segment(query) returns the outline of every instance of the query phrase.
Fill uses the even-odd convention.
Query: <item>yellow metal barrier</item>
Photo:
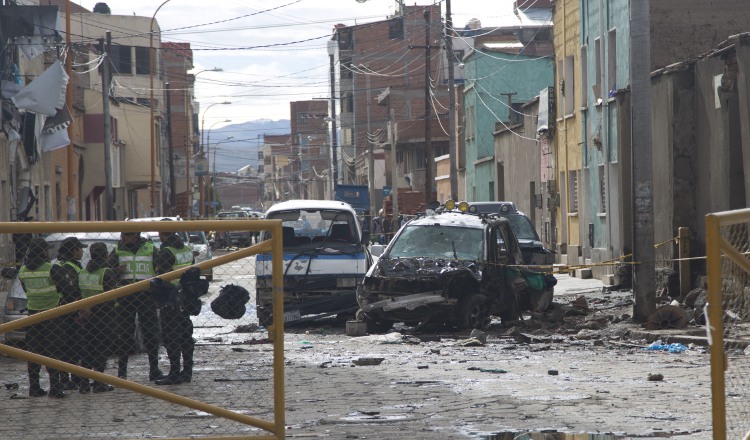
[[[750,333],[747,329],[750,321],[750,261],[743,253],[748,251],[750,231],[750,208],[736,211],[714,213],[706,216],[707,267],[708,279],[707,327],[711,349],[711,375],[713,438],[719,440],[746,438],[750,431],[750,405],[745,397],[750,386],[750,362],[745,352],[750,341]]]
[[[276,439],[285,439],[284,394],[283,261],[281,220],[225,220],[219,221],[107,222],[25,223],[0,223],[0,234],[44,234],[56,232],[69,233],[143,232],[176,232],[218,230],[271,231],[271,238],[255,245],[158,276],[166,281],[176,280],[191,267],[198,267],[203,270],[222,267],[259,253],[272,253],[273,312],[274,327],[267,330],[273,345],[272,380],[273,388],[272,421],[246,414],[257,404],[258,395],[247,394],[227,397],[220,392],[214,393],[186,384],[181,385],[193,398],[100,372],[0,343],[0,354],[24,361],[36,363],[139,394],[182,406],[265,431],[272,435],[250,435],[250,430],[241,428],[203,429],[198,432],[188,427],[170,428],[166,422],[163,426],[153,423],[160,439],[176,434],[189,438],[231,438]],[[58,317],[130,296],[150,287],[150,280],[144,280],[0,325],[0,335]],[[91,409],[94,416],[82,412],[82,406],[76,406],[74,420],[101,417],[102,409],[108,407],[128,410],[123,400],[135,402],[130,411],[137,411],[139,404],[137,400],[125,398],[118,392],[87,397],[100,399],[100,404]],[[59,427],[59,431],[35,431],[32,422],[20,426],[13,438],[24,439],[60,438],[72,436],[70,429],[78,433],[77,424],[67,425],[57,420],[51,425]],[[123,430],[123,436],[139,436],[145,426],[139,424]],[[227,273],[224,280],[247,278],[250,268],[246,272]],[[101,436],[111,438],[112,429],[102,428],[106,433]],[[245,410],[236,407],[248,402],[248,398],[253,398]],[[95,432],[88,432],[85,437],[96,438]],[[209,403],[201,400],[202,395],[216,403]],[[213,358],[207,362],[221,362],[223,359]],[[257,378],[240,378],[247,381],[262,380]],[[230,437],[213,435],[221,431]],[[112,419],[124,423],[114,413]],[[229,365],[228,370],[235,369],[236,365]],[[39,402],[35,398],[28,401]]]

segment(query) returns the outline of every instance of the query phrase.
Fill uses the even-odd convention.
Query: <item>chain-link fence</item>
[[[707,323],[711,340],[711,361],[714,440],[747,438],[750,433],[750,351],[747,347],[750,342],[750,259],[750,209],[707,215],[707,256],[709,292]]]
[[[0,328],[6,344],[0,345],[0,372],[3,421],[0,425],[0,437],[19,439],[111,438],[220,438],[240,435],[267,438],[284,438],[283,328],[260,328],[255,310],[255,253],[272,254],[274,293],[281,294],[281,248],[280,221],[173,221],[82,223],[0,223],[0,234],[12,234],[22,260],[3,270],[8,288]],[[233,250],[212,250],[209,236],[218,229],[249,232],[250,241]],[[255,231],[279,229],[270,240],[259,242]],[[284,314],[280,306],[273,316]]]

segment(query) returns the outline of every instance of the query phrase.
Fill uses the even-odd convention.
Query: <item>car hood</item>
[[[400,278],[405,277],[413,278],[450,276],[457,273],[470,273],[475,279],[482,279],[481,263],[474,261],[434,258],[425,258],[421,257],[409,258],[387,258],[383,257],[378,260],[375,271],[373,271],[373,275],[391,278],[392,277]]]
[[[371,272],[366,277],[364,283],[366,290],[374,294],[382,294],[395,297],[420,293],[438,293],[450,296],[459,296],[460,292],[471,286],[478,286],[481,282],[483,274],[483,263],[476,261],[464,261],[451,259],[429,258],[391,258],[381,257]]]

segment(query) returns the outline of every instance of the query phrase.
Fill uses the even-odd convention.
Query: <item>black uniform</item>
[[[119,299],[116,306],[119,331],[121,339],[118,345],[118,377],[127,379],[127,368],[130,355],[138,352],[138,345],[135,339],[136,329],[136,318],[142,330],[144,348],[148,356],[149,368],[149,380],[154,381],[164,377],[158,366],[158,354],[160,339],[159,321],[156,304],[151,297],[149,290],[144,290]],[[109,261],[110,266],[116,268],[120,266],[120,259],[117,253],[118,249],[133,253],[137,253],[142,246],[153,244],[140,236],[136,243],[126,243],[121,240],[110,254]],[[119,284],[121,286],[131,284],[135,281],[121,274]],[[152,262],[157,252],[155,247],[150,257]]]
[[[165,385],[192,382],[193,357],[195,342],[192,336],[193,332],[193,324],[190,317],[190,313],[183,307],[185,298],[179,297],[178,301],[172,301],[164,305],[161,309],[161,317],[163,338],[170,364],[170,371],[164,379],[154,382],[159,385]],[[162,242],[162,246],[155,259],[155,268],[157,275],[167,273],[188,263],[192,264],[192,258],[189,262],[185,259],[178,263],[176,254],[168,248],[172,248],[178,253],[188,253],[192,256],[192,250],[175,234],[171,234]],[[182,359],[182,371],[180,365]]]
[[[29,307],[28,314],[32,315],[59,306],[59,294],[52,279],[53,275],[59,275],[60,266],[49,264],[48,244],[42,238],[33,238],[28,244],[28,251],[19,275],[27,295]],[[63,347],[67,345],[66,334],[63,324],[65,317],[59,317],[40,322],[27,328],[26,340],[29,351],[55,359],[62,359],[64,355]],[[40,384],[41,365],[33,362],[27,362],[27,369],[29,384],[29,396],[38,397],[47,395],[47,391],[43,389]],[[49,393],[50,397],[64,397],[63,386],[63,378],[64,372],[47,366],[51,389]],[[35,295],[34,290],[45,291],[45,284],[52,295],[42,294],[51,299],[40,301],[34,299]],[[31,272],[34,279],[25,278]]]
[[[112,323],[116,322],[115,301],[110,301],[92,307],[90,310],[81,311],[82,331],[82,366],[100,372],[104,372],[108,356],[116,353],[116,333],[112,327]],[[79,276],[81,292],[84,297],[90,296],[118,288],[118,277],[115,271],[110,268],[107,262],[107,251],[105,243],[94,243],[91,247],[91,259],[85,268]],[[93,388],[94,393],[110,391],[114,388],[106,384],[94,381]],[[84,393],[90,391],[90,385],[87,379],[80,384],[79,392]]]

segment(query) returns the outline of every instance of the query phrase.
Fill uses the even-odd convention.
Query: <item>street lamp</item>
[[[203,138],[205,133],[205,118],[206,114],[210,108],[216,105],[228,105],[233,103],[227,101],[210,104],[203,112],[203,116],[201,120],[201,139],[200,150],[203,157],[208,156],[204,146]],[[204,185],[203,181],[199,181],[200,194],[200,198],[201,204],[200,209],[200,213],[205,216],[207,211],[204,206],[206,198],[207,197],[203,194],[205,185]],[[202,175],[201,178],[205,178]]]
[[[216,153],[218,145],[224,142],[226,142],[234,138],[234,136],[230,136],[216,143],[213,148],[213,162],[212,160],[213,170],[212,174],[214,179],[210,179],[209,178],[209,182],[213,180],[213,190],[209,187],[210,192],[209,193],[209,210],[213,207],[214,198],[214,194],[216,190]],[[232,122],[228,120],[224,122]],[[209,135],[210,137],[210,130]],[[215,208],[214,213],[215,215]]]
[[[191,178],[191,158],[194,153],[192,146],[192,139],[191,137],[185,148],[186,158],[186,189],[187,199],[188,215],[192,217],[192,194],[193,194]],[[195,83],[195,78],[200,74],[204,72],[223,72],[223,68],[215,67],[211,69],[204,69],[192,74],[193,80],[190,87],[194,87]],[[186,127],[190,127],[190,115],[185,111],[186,117],[186,122],[185,120]],[[189,108],[188,94],[185,94],[185,100],[184,105],[186,109]]]
[[[152,16],[150,24],[149,42],[150,44],[150,118],[151,162],[151,199],[150,201],[151,215],[154,215],[154,209],[156,205],[155,186],[156,162],[155,116],[154,113],[155,108],[154,101],[154,76],[155,54],[155,50],[153,46],[153,40],[155,16],[164,5],[171,0],[166,0],[161,3]]]
[[[207,166],[208,179],[204,179],[205,181],[205,188],[206,194],[205,198],[202,198],[202,203],[205,203],[205,200],[208,199],[209,203],[204,209],[204,216],[208,216],[210,214],[211,186],[210,168],[211,167]],[[210,132],[214,126],[220,123],[228,123],[232,121],[228,119],[222,121],[218,121],[211,125],[208,131],[206,139],[206,147],[205,152],[206,158],[210,163]]]

